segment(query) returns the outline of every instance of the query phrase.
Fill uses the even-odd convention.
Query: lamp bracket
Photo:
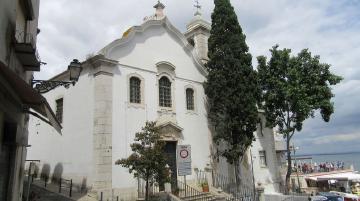
[[[31,85],[32,83],[33,88],[40,93],[46,93],[58,87],[59,86],[64,86],[65,88],[69,88],[70,84],[75,85],[75,81],[55,81],[37,80],[32,80]]]

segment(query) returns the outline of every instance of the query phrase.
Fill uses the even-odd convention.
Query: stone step
[[[206,201],[204,200],[209,201],[216,200],[216,197],[213,195],[209,193],[204,193],[200,194],[191,196],[181,197],[182,200],[187,201],[193,201],[202,200]]]

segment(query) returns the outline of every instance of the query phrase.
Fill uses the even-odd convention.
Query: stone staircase
[[[178,182],[178,188],[180,189],[177,196],[180,200],[185,201],[222,201],[223,199],[222,200],[223,197],[211,191],[209,192],[202,192],[202,191],[196,184],[190,185],[185,184],[179,181]]]
[[[201,194],[193,195],[192,195],[181,197],[179,198],[183,201],[216,201],[219,199],[216,196],[210,193],[199,193]]]

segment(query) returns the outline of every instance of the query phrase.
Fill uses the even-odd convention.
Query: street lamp
[[[78,80],[80,76],[82,69],[81,63],[76,59],[74,59],[70,64],[68,67],[69,75],[70,73],[69,80],[70,81],[66,81],[46,80],[32,80],[31,85],[32,83],[33,88],[39,92],[40,93],[45,93],[50,91],[54,89],[59,86],[63,86],[67,88],[68,88],[71,83],[74,87],[75,84]]]
[[[292,146],[290,144],[290,150],[292,150],[294,154],[294,163],[296,171],[297,178],[298,184],[299,192],[301,192],[301,187],[299,177],[298,170],[299,172],[296,159],[296,150],[299,150],[299,147],[295,147],[294,143]]]
[[[73,84],[78,81],[80,74],[82,70],[81,63],[76,59],[74,59],[70,64],[68,67],[68,71],[70,71],[70,81],[73,81]]]

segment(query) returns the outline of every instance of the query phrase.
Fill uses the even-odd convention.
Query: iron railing
[[[142,179],[138,178],[138,198],[145,198],[146,194],[146,181]],[[150,181],[149,184],[149,196],[155,195],[156,194],[160,192],[159,189],[159,185],[158,183],[154,181]]]
[[[72,197],[72,188],[73,186],[72,179],[68,180],[70,179],[66,179],[60,178],[58,183],[59,185],[59,192],[60,194],[63,188],[70,190],[69,191],[69,197]]]
[[[25,31],[16,30],[15,33],[16,44],[17,43],[31,44],[34,50],[35,48],[36,50],[36,42],[35,38],[32,33],[29,33]]]
[[[251,184],[249,185],[241,184],[240,180],[237,182],[235,178],[229,178],[223,175],[212,172],[212,176],[213,184],[214,187],[219,188],[225,192],[226,193],[231,195],[226,198],[226,200],[233,201],[256,201],[258,200],[258,196],[254,187],[253,182],[248,182]]]
[[[177,192],[174,192],[175,195],[180,198],[185,200],[192,199],[199,201],[209,201],[214,200],[214,196],[207,192],[201,192],[194,188],[180,181],[177,181],[178,185]]]
[[[35,55],[36,58],[39,63],[41,62],[41,59],[38,52],[36,48],[36,40],[33,34],[32,33],[28,33],[24,31],[15,30],[15,39],[17,44],[27,44],[31,45],[32,48],[31,52],[27,52],[27,53],[31,53]]]
[[[62,189],[67,189],[65,190],[69,192],[68,193],[67,195],[70,197],[72,197],[73,189],[73,183],[72,179],[57,178],[55,182],[52,182],[53,186],[54,184],[58,186],[58,192],[61,193],[66,193],[62,191],[64,190]],[[49,176],[45,175],[44,176],[40,176],[40,181],[43,182],[44,186],[44,188],[48,188]],[[35,182],[34,181],[34,178],[36,178],[36,174],[35,176],[34,174],[30,176],[31,178],[31,183]]]

